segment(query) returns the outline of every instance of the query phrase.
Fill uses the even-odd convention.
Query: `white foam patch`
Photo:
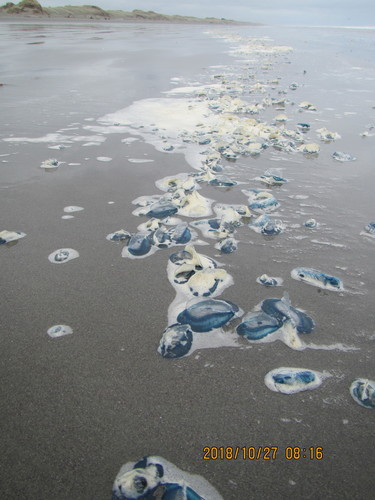
[[[179,87],[166,91],[162,92],[170,95],[184,95],[189,94],[194,95],[198,94],[203,93],[203,94],[209,91],[216,90],[220,91],[222,89],[222,85],[220,84],[211,84],[211,85],[189,86],[183,87]]]
[[[154,162],[154,160],[153,159],[139,158],[128,158],[128,160],[129,162],[138,164]]]
[[[125,138],[121,140],[121,142],[126,144],[130,144],[134,142],[139,140],[139,138],[131,137],[127,137],[129,138]]]
[[[68,213],[81,211],[85,209],[84,208],[79,206],[68,206],[64,207],[64,212]]]
[[[177,138],[178,134],[183,130],[190,132],[194,131],[197,124],[204,120],[206,121],[209,111],[207,103],[191,101],[187,99],[161,98],[151,98],[133,102],[131,106],[99,118],[98,122],[104,125],[112,126],[115,124],[136,127],[144,126],[149,133],[154,128],[162,129],[170,138]]]
[[[313,239],[309,241],[313,242],[311,243],[322,245],[330,246],[340,248],[347,248],[347,246],[343,244],[334,243],[325,241],[322,241]]]
[[[112,161],[112,158],[110,157],[105,157],[100,156],[100,157],[95,158],[99,161],[104,162],[108,162]]]
[[[34,138],[26,137],[16,137],[4,138],[3,140],[7,142],[20,142],[39,143],[71,142],[71,136],[64,135],[57,133],[50,133],[44,136]]]
[[[288,198],[293,199],[297,199],[301,200],[303,199],[307,199],[310,197],[307,195],[288,195]]]
[[[359,233],[362,237],[363,236],[370,238],[375,239],[375,233],[373,234],[370,233],[366,231],[362,231]]]

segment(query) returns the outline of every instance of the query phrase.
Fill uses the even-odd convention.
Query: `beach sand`
[[[348,386],[358,377],[374,379],[374,239],[359,234],[367,223],[374,220],[373,185],[374,138],[359,136],[374,119],[371,89],[375,75],[370,63],[373,31],[253,27],[241,28],[242,36],[272,36],[275,45],[292,45],[294,51],[278,58],[269,70],[254,69],[254,82],[278,77],[281,83],[266,92],[273,96],[296,80],[299,84],[297,91],[288,91],[287,98],[297,104],[284,107],[293,128],[298,121],[311,123],[310,142],[319,142],[322,152],[311,158],[268,148],[257,158],[246,157],[227,163],[227,172],[247,184],[228,189],[203,186],[199,194],[223,203],[247,203],[240,190],[262,187],[251,179],[272,167],[281,168],[290,182],[272,191],[281,203],[279,214],[288,230],[271,240],[242,227],[237,231],[238,251],[221,256],[210,241],[196,250],[219,261],[235,280],[221,297],[234,302],[246,312],[268,297],[280,297],[287,290],[294,306],[304,310],[316,320],[316,331],[302,340],[319,345],[345,344],[358,350],[293,350],[280,342],[257,344],[240,341],[238,346],[198,350],[181,359],[163,359],[156,351],[167,322],[168,307],[176,295],[166,275],[168,257],[175,249],[161,250],[141,260],[122,259],[122,244],[106,241],[106,235],[121,228],[133,232],[145,218],[132,215],[135,197],[160,193],[154,182],[168,175],[192,171],[183,154],[158,151],[137,133],[98,134],[107,140],[85,147],[98,119],[145,98],[160,98],[178,82],[178,87],[207,83],[215,72],[235,72],[244,63],[226,52],[232,44],[204,33],[209,30],[198,26],[30,23],[1,23],[2,139],[43,137],[51,132],[75,138],[63,150],[49,150],[50,142],[0,141],[1,229],[24,231],[27,236],[14,245],[0,247],[3,291],[1,305],[1,498],[104,500],[110,498],[113,480],[123,463],[158,454],[185,471],[204,476],[226,500],[247,500],[251,498],[370,498],[374,485],[373,412],[354,403]],[[272,392],[263,384],[267,371],[283,366],[302,367],[332,374],[318,389],[288,396]],[[276,459],[203,460],[203,448],[210,447],[278,447]],[[313,267],[342,278],[347,292],[329,292],[291,279],[289,271],[298,266]],[[59,267],[48,262],[48,254],[63,247],[79,250],[80,257]],[[284,278],[283,288],[270,289],[257,284],[255,278],[265,273]],[[318,141],[314,130],[324,126],[339,133],[343,139],[327,144]],[[71,325],[74,334],[54,339],[45,332],[54,324]],[[330,155],[336,150],[349,152],[358,158],[355,162],[337,163]],[[39,167],[44,160],[54,157],[63,162],[55,172],[47,172]],[[321,229],[309,234],[300,224],[311,216],[319,221]],[[298,112],[298,102],[308,100],[317,105],[318,113]],[[64,221],[64,207],[74,204],[85,208]],[[279,112],[270,106],[257,118],[269,121]],[[299,458],[287,460],[288,447],[304,448]],[[309,459],[317,447],[323,447],[323,459]],[[146,163],[129,163],[129,159],[153,159]]]

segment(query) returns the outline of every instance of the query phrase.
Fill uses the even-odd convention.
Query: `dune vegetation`
[[[0,7],[0,18],[7,18],[15,16],[29,18],[74,19],[103,20],[133,22],[146,22],[199,23],[222,24],[257,24],[255,23],[241,23],[238,21],[229,20],[222,18],[220,19],[211,17],[201,18],[189,16],[171,15],[162,14],[152,11],[134,10],[130,12],[119,10],[103,10],[102,8],[92,5],[73,6],[69,5],[58,7],[44,7],[36,0],[21,0],[17,5],[12,2],[8,2]]]

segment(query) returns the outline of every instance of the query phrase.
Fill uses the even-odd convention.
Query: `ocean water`
[[[374,482],[366,466],[374,458],[371,438],[372,411],[355,403],[348,389],[355,378],[374,379],[374,237],[363,228],[375,219],[373,196],[374,176],[374,29],[302,27],[224,27],[146,24],[1,22],[0,27],[0,96],[1,104],[0,155],[1,230],[26,232],[25,238],[1,249],[4,291],[2,306],[2,411],[5,424],[2,457],[3,496],[64,499],[110,498],[111,485],[121,465],[147,455],[160,455],[185,471],[203,476],[228,500],[275,496],[297,498],[364,498]],[[305,311],[317,323],[313,333],[302,337],[311,348],[295,351],[282,342],[252,343],[237,338],[231,326],[201,339],[191,355],[178,359],[162,359],[157,350],[175,294],[167,276],[168,256],[177,249],[162,249],[141,259],[122,259],[123,244],[108,242],[105,236],[121,228],[133,233],[146,218],[133,215],[135,199],[163,194],[154,183],[170,175],[198,172],[208,146],[181,140],[183,130],[190,140],[200,128],[220,129],[221,139],[229,140],[228,125],[217,120],[221,115],[207,106],[227,94],[263,108],[256,114],[234,113],[235,120],[253,119],[281,130],[274,117],[286,114],[285,129],[296,131],[300,122],[310,124],[310,130],[302,135],[306,144],[319,144],[319,154],[308,154],[273,145],[268,136],[256,140],[266,145],[259,155],[220,160],[225,174],[239,183],[231,188],[202,184],[199,194],[217,204],[248,204],[243,190],[267,189],[281,204],[270,216],[282,220],[285,230],[275,237],[258,234],[243,223],[234,234],[239,249],[225,256],[215,246],[216,241],[199,233],[197,251],[214,259],[229,273],[234,283],[219,296],[249,313],[264,299],[289,294],[293,306]],[[282,367],[299,367],[328,375],[319,388],[299,394],[273,394],[263,382],[267,372]],[[334,292],[291,279],[291,270],[298,267],[317,269],[342,280],[345,291]],[[80,257],[62,266],[51,266],[47,256],[61,248],[73,249]],[[271,169],[289,181],[281,186],[269,187],[254,179]],[[68,325],[74,332],[60,339],[48,339],[47,329],[58,324]],[[283,278],[282,287],[264,287],[255,281],[262,274]],[[342,136],[334,141],[322,141],[316,132],[323,127]],[[351,154],[357,160],[341,163],[331,157],[335,150]],[[218,459],[211,447],[241,450],[235,459],[230,453]],[[52,172],[39,166],[50,157],[62,162]],[[85,208],[64,220],[64,206]],[[317,111],[306,111],[298,104],[311,101]],[[313,217],[319,226],[311,230],[302,224]],[[264,447],[278,447],[270,461]],[[180,216],[186,224],[200,218]],[[315,452],[322,446],[324,459]]]

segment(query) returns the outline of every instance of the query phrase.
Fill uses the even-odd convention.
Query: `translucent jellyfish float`
[[[350,393],[354,400],[360,405],[366,408],[373,409],[375,408],[375,382],[371,380],[359,378],[354,380],[350,387]]]
[[[146,456],[137,462],[129,462],[122,466],[114,481],[112,492],[112,500],[150,500],[154,499],[163,500],[224,500],[216,489],[201,476],[187,473],[181,470],[171,463],[159,456]]]
[[[271,390],[275,392],[279,392],[285,394],[292,394],[303,391],[315,389],[321,385],[323,379],[329,375],[319,373],[308,369],[288,367],[280,367],[282,368],[275,369],[267,373],[264,380],[266,386]]]
[[[79,253],[75,250],[70,248],[61,248],[51,253],[48,257],[49,261],[56,264],[65,263],[69,261],[79,257]]]
[[[292,278],[314,286],[328,290],[335,291],[344,291],[343,283],[340,278],[332,276],[318,270],[313,269],[309,268],[296,268],[291,271],[291,276]]]

